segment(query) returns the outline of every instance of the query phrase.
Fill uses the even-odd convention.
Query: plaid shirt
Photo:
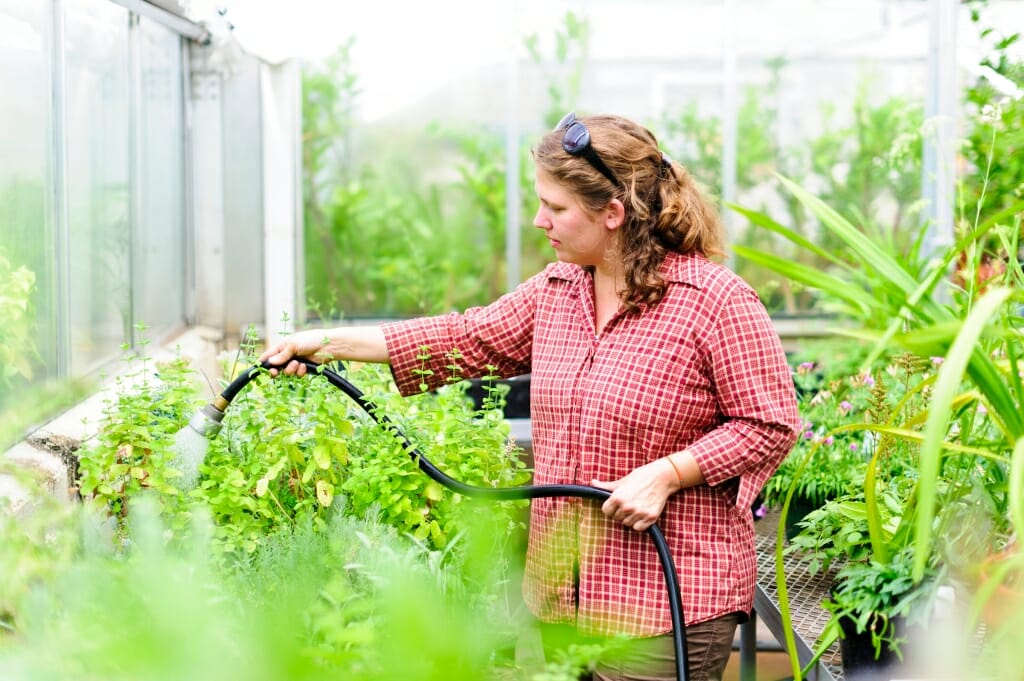
[[[669,254],[661,268],[668,290],[661,302],[632,314],[620,310],[596,337],[591,276],[578,266],[556,262],[492,304],[458,313],[388,324],[384,327],[393,375],[403,395],[419,391],[422,346],[431,348],[429,385],[436,388],[449,373],[447,352],[457,347],[464,376],[481,376],[489,363],[504,377],[530,373],[535,484],[589,484],[592,479],[615,481],[641,465],[686,448],[696,459],[707,483],[672,495],[659,521],[679,571],[685,623],[692,624],[752,607],[756,575],[752,501],[795,442],[799,419],[791,374],[775,330],[755,292],[735,274],[699,255]],[[650,538],[602,516],[598,504],[576,498],[533,499],[523,592],[527,605],[542,621],[575,623],[584,633],[651,636],[672,630],[661,564]]]

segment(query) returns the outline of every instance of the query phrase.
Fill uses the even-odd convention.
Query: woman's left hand
[[[592,486],[612,492],[611,496],[602,504],[602,512],[607,516],[637,531],[645,531],[658,520],[667,502],[668,497],[680,489],[680,483],[675,471],[667,461],[659,459],[634,470],[624,477],[613,482],[591,481]]]

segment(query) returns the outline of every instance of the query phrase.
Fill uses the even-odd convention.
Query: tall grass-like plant
[[[936,301],[935,290],[948,285],[951,266],[989,233],[1000,233],[1009,218],[1014,226],[1010,233],[1019,232],[1022,203],[981,221],[965,232],[947,252],[937,254],[932,261],[905,261],[878,244],[833,209],[790,180],[781,177],[783,183],[820,222],[822,227],[845,244],[846,258],[838,258],[760,213],[737,207],[755,223],[823,256],[832,264],[826,272],[781,260],[769,253],[737,247],[738,254],[823,293],[843,316],[860,324],[860,330],[836,329],[875,343],[868,362],[904,349],[923,357],[943,357],[937,374],[918,389],[927,392],[927,402],[916,413],[902,414],[898,421],[882,424],[850,423],[841,430],[871,430],[882,436],[898,438],[917,447],[917,479],[913,493],[906,501],[900,525],[904,543],[913,545],[912,578],[918,584],[935,558],[935,538],[943,504],[964,495],[964,486],[949,483],[950,466],[963,466],[963,458],[984,463],[979,470],[992,472],[987,484],[995,498],[1006,508],[1002,477],[1010,461],[1009,453],[1024,434],[1024,392],[1021,381],[1020,292],[988,283],[988,288],[970,285],[953,293],[950,305]],[[877,482],[884,461],[873,457],[863,484],[873,559],[884,565],[897,553],[890,534],[883,528]],[[784,619],[790,618],[780,554],[778,578]],[[965,273],[968,281],[975,276],[974,269]]]

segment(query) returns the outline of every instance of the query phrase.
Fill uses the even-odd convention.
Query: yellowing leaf
[[[440,484],[433,480],[427,487],[425,491],[425,496],[432,501],[440,501],[443,496],[443,490]]]
[[[255,493],[257,497],[262,497],[268,492],[269,481],[265,476],[257,481],[256,486]]]
[[[316,495],[320,504],[325,507],[329,507],[333,500],[333,494],[334,486],[324,480],[319,480],[316,484]]]
[[[331,459],[330,451],[326,445],[321,444],[314,446],[313,453],[313,457],[316,463],[319,468],[325,470],[329,468]]]

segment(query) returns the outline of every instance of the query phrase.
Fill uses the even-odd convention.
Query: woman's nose
[[[536,213],[533,222],[533,226],[540,228],[545,229],[549,228],[550,222],[544,212],[543,208],[539,208]]]

